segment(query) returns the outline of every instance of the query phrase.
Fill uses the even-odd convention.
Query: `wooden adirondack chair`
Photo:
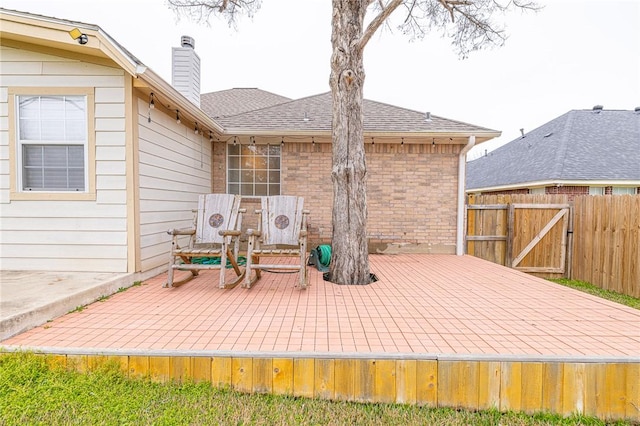
[[[242,214],[247,210],[239,208],[241,200],[240,195],[226,194],[206,194],[199,197],[198,208],[194,222],[194,228],[184,229],[172,229],[168,231],[172,238],[171,254],[168,272],[168,280],[164,287],[173,287],[184,283],[198,275],[199,270],[208,269],[220,269],[219,288],[232,288],[242,281],[245,271],[238,264],[239,240],[242,218]],[[225,281],[225,271],[228,259],[238,278],[228,285]],[[174,273],[175,269],[192,271],[188,278],[174,283]],[[193,258],[219,258],[221,262],[205,263],[194,263]],[[190,236],[188,247],[181,248],[178,243],[179,236]]]
[[[306,289],[308,281],[306,256],[307,238],[307,217],[309,212],[303,209],[303,198],[294,196],[271,196],[261,198],[261,209],[255,212],[260,215],[257,230],[247,229],[248,241],[246,271],[243,287],[250,288],[261,276],[262,270],[273,271],[299,271],[299,277],[298,286],[302,289]],[[269,258],[278,257],[293,257],[298,260],[294,263],[267,264],[260,261],[265,257]],[[256,272],[252,279],[252,271]]]

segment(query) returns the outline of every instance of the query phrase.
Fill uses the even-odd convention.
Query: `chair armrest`
[[[308,231],[306,230],[301,230],[299,234],[300,237],[307,237],[308,233]]]
[[[247,236],[256,236],[260,237],[262,233],[261,232],[261,231],[253,229],[248,229],[247,232]]]
[[[239,213],[243,213],[243,214],[247,212],[247,209],[245,208],[239,208],[238,211]]]
[[[239,230],[221,230],[217,233],[221,236],[239,236],[241,235],[241,231]]]
[[[257,209],[255,210],[254,211],[255,214],[260,214],[262,213],[262,209]]]
[[[189,228],[184,228],[182,229],[170,229],[166,232],[170,235],[175,235],[173,236],[180,235],[194,235],[196,231],[195,229]]]

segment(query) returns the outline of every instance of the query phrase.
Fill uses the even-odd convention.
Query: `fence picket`
[[[591,196],[585,195],[574,198],[569,220],[573,231],[572,238],[567,241],[567,253],[571,253],[569,269],[572,278],[585,281],[602,288],[640,298],[640,195],[615,195]],[[524,247],[553,216],[553,212],[542,210],[540,205],[567,204],[567,197],[562,195],[525,195],[521,194],[505,195],[474,195],[467,211],[474,227],[467,230],[474,243],[468,246],[469,254],[500,264],[505,264],[505,260],[522,252]],[[567,230],[566,220],[563,226],[555,226],[526,257],[522,256],[520,264],[541,271],[550,269],[539,266],[562,263],[563,248],[556,243]],[[498,208],[500,204],[537,204],[538,208],[510,217],[513,212]],[[503,242],[492,238],[483,240],[482,236],[491,236],[507,235]],[[543,276],[555,276],[546,272]],[[507,227],[511,222],[514,230]]]

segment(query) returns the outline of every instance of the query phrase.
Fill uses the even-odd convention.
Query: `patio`
[[[304,396],[421,403],[478,408],[495,406],[500,409],[545,410],[567,414],[577,412],[605,417],[638,419],[640,364],[640,312],[636,310],[469,256],[403,254],[371,256],[371,268],[380,280],[367,286],[339,286],[323,281],[321,273],[310,267],[310,287],[302,292],[294,287],[295,275],[267,274],[251,289],[217,289],[217,272],[207,272],[178,288],[162,288],[166,273],[137,286],[1,342],[7,348],[33,348],[70,356],[125,356],[129,372],[175,378],[190,374],[246,391],[277,391],[277,376],[287,375],[285,393]],[[309,383],[304,383],[302,364],[313,367]],[[175,367],[186,361],[190,367]],[[532,402],[529,394],[539,395]]]

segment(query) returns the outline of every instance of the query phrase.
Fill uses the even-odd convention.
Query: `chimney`
[[[172,48],[172,86],[198,107],[200,107],[200,57],[194,52],[195,40],[189,36],[181,36],[181,47],[176,47]]]

